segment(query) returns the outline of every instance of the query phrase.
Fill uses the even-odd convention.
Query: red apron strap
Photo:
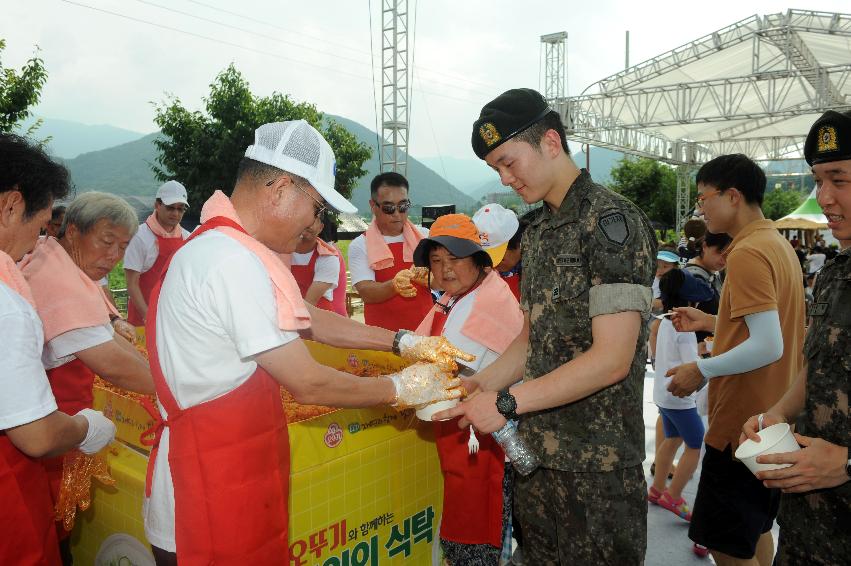
[[[154,381],[157,397],[165,409],[168,415],[168,421],[163,421],[158,410],[149,403],[144,407],[155,419],[154,427],[143,432],[142,436],[145,442],[149,442],[152,449],[146,476],[146,495],[150,495],[152,475],[163,427],[178,418],[182,412],[165,380],[160,363],[156,343],[157,334],[156,327],[156,322],[159,297],[162,285],[174,254],[172,254],[168,259],[161,273],[158,281],[152,290],[149,303],[149,315],[146,321],[146,345],[148,353],[151,373]],[[226,226],[245,233],[244,229],[237,223],[225,217],[215,217],[208,220],[180,245],[185,244],[206,232],[221,226]]]

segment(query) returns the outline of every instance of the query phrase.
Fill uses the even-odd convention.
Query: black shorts
[[[779,508],[780,490],[766,488],[744,464],[734,459],[730,445],[723,452],[707,445],[688,535],[694,542],[736,558],[749,559],[755,555],[757,543],[761,535],[771,530]]]

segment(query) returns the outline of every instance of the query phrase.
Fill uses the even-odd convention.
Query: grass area
[[[348,271],[348,249],[351,242],[350,240],[341,240],[336,243],[337,247],[341,250],[343,258],[346,264],[347,269]]]
[[[126,280],[123,265],[123,260],[118,263],[108,275],[109,287],[111,290],[120,289],[126,289]]]

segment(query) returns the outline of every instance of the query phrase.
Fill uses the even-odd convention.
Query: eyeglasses
[[[411,201],[406,199],[406,200],[401,201],[397,204],[381,204],[380,207],[383,213],[390,215],[395,213],[397,210],[401,213],[405,213],[409,210],[412,205]]]
[[[319,218],[327,209],[327,205],[315,198],[315,197],[305,190],[297,183],[293,181],[292,184],[294,187],[314,201],[315,204],[314,209],[314,218]],[[278,179],[277,178],[271,180],[264,185],[270,187],[275,184]]]
[[[702,207],[704,203],[709,197],[721,194],[721,191],[716,189],[715,192],[708,194],[710,195],[698,193],[696,201],[697,201],[697,206]]]
[[[187,208],[187,207],[183,206],[173,205],[165,205],[166,210],[170,212],[177,212],[182,214],[186,212]]]

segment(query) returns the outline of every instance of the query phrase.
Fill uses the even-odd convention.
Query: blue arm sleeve
[[[727,352],[716,357],[698,360],[697,365],[704,377],[709,378],[745,373],[772,363],[780,359],[783,353],[783,343],[778,310],[770,310],[744,316],[749,333],[749,337],[742,343]]]

